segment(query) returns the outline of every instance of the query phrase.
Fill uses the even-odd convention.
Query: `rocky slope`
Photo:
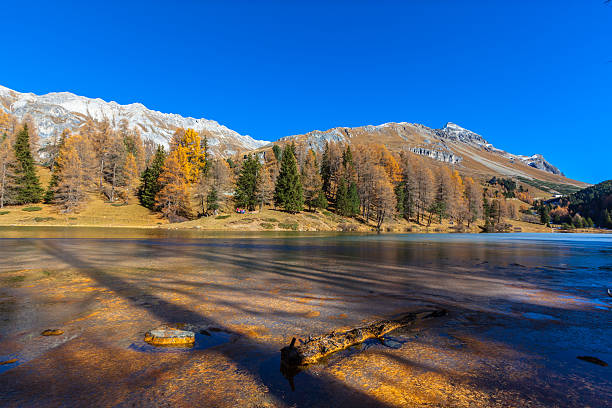
[[[47,139],[60,134],[66,128],[76,130],[88,119],[99,121],[108,120],[112,126],[116,127],[125,120],[130,128],[138,128],[145,139],[151,139],[157,143],[166,145],[177,127],[192,128],[197,131],[207,131],[210,145],[213,154],[228,155],[244,150],[255,149],[269,142],[255,140],[247,135],[242,135],[212,120],[183,117],[177,114],[168,114],[148,109],[140,103],[121,105],[113,101],[107,102],[100,99],[92,99],[67,92],[51,93],[43,95],[36,95],[32,93],[20,93],[0,85],[0,109],[21,119],[28,115],[33,119],[43,143]]]
[[[443,162],[449,163],[484,175],[519,176],[531,179],[539,179],[552,182],[572,184],[584,187],[584,183],[566,179],[559,169],[544,159],[542,155],[525,156],[509,153],[495,147],[480,135],[449,122],[442,129],[433,129],[420,124],[402,123],[387,123],[376,126],[366,126],[351,128],[339,127],[323,131],[316,130],[302,135],[288,136],[280,139],[279,143],[294,142],[321,150],[327,141],[333,141],[345,143],[367,143],[374,142],[386,145],[389,149],[397,151],[405,150]]]

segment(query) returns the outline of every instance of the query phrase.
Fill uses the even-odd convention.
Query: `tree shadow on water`
[[[252,378],[261,382],[268,390],[274,402],[296,406],[359,406],[386,407],[386,404],[361,391],[326,376],[314,375],[307,370],[299,373],[294,380],[295,391],[292,391],[289,383],[280,371],[280,352],[262,342],[244,338],[242,342],[241,351],[232,350],[231,345],[216,347],[215,351],[234,363],[238,371],[246,373]],[[33,241],[39,250],[69,265],[126,301],[132,306],[138,308],[146,307],[134,299],[134,294],[144,292],[141,287],[121,277],[109,273],[52,240]],[[181,322],[213,326],[226,330],[224,323],[149,293],[147,296],[156,306],[144,309],[166,323]],[[0,385],[0,390],[5,393],[4,401],[9,403],[11,396],[17,397],[16,393],[27,389],[31,396],[38,389],[42,396],[46,387],[51,387],[58,398],[62,399],[63,391],[44,373],[37,373],[26,370],[20,370],[11,381]],[[71,385],[65,389],[65,399],[61,404],[70,404],[70,400],[78,400],[76,393],[87,392],[90,376],[84,374],[81,380],[77,377],[71,378]],[[156,375],[173,372],[190,359],[198,359],[198,354],[186,354],[173,364],[167,363],[157,369]],[[146,380],[132,380],[135,388],[132,392],[138,393],[139,387],[143,386],[142,391],[151,386]],[[106,378],[101,371],[97,378],[101,381],[117,382],[117,379]],[[205,389],[197,398],[206,403]],[[78,357],[67,355],[65,364],[70,364],[70,359]],[[41,404],[40,400],[24,402]]]

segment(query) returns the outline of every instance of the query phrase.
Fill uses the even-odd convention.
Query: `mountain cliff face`
[[[177,127],[191,128],[199,132],[204,130],[209,138],[209,145],[213,154],[230,155],[238,151],[255,149],[269,142],[255,140],[249,136],[240,134],[212,120],[183,117],[177,114],[167,114],[151,110],[139,103],[121,105],[115,102],[106,102],[101,99],[92,99],[65,92],[36,95],[32,93],[20,93],[0,85],[0,108],[21,120],[27,115],[31,116],[43,141],[58,135],[66,128],[75,131],[89,119],[100,121],[107,120],[115,129],[122,121],[126,121],[129,128],[137,128],[145,139],[149,139],[166,146]]]
[[[496,148],[480,135],[450,122],[440,129],[433,129],[423,125],[403,122],[401,123],[387,123],[377,126],[366,126],[351,128],[339,127],[323,131],[316,130],[302,135],[289,136],[279,139],[280,143],[293,142],[303,144],[315,149],[322,149],[327,141],[333,141],[345,143],[380,143],[395,151],[405,150],[443,162],[459,166],[483,175],[492,174],[504,176],[520,176],[530,179],[534,178],[557,182],[568,182],[559,169],[547,161],[539,154],[531,156],[516,155]]]

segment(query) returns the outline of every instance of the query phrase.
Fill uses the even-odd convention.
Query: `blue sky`
[[[125,103],[140,102],[155,110],[215,120],[239,132],[260,139],[270,140],[315,129],[406,121],[439,128],[449,120],[481,134],[497,147],[519,154],[541,153],[570,177],[593,183],[612,178],[610,159],[612,141],[612,7],[601,0],[521,1],[418,0],[390,1],[227,1],[124,1],[86,2],[36,1],[3,3],[0,84],[19,91],[41,93],[64,91]]]

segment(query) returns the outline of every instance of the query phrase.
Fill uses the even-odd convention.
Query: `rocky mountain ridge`
[[[239,151],[255,149],[269,142],[256,140],[247,135],[242,135],[212,120],[184,117],[180,115],[163,113],[148,109],[140,103],[122,105],[113,101],[107,102],[98,98],[94,99],[76,95],[68,92],[55,92],[42,95],[18,92],[0,85],[0,109],[21,119],[27,116],[31,117],[36,125],[38,133],[43,142],[60,134],[65,128],[75,131],[89,119],[97,121],[107,121],[116,129],[123,120],[129,128],[137,128],[145,138],[166,146],[177,127],[191,128],[199,132],[206,131],[209,138],[209,145],[213,154],[230,155]]]

